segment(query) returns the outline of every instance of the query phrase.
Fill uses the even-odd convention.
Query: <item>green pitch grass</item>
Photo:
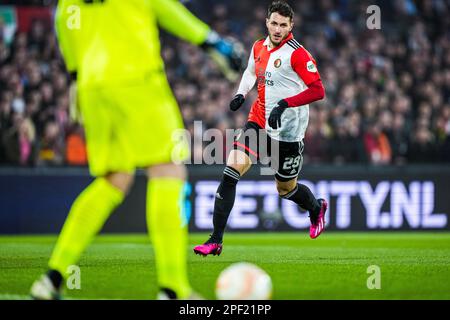
[[[232,263],[242,261],[255,263],[267,271],[272,278],[274,286],[274,299],[450,299],[450,233],[325,233],[315,240],[310,240],[306,231],[296,233],[226,234],[224,250],[220,257],[203,257],[194,255],[191,247],[204,241],[207,234],[195,234],[190,236],[189,261],[189,274],[193,287],[206,298],[213,299],[215,282],[221,270]],[[67,290],[65,297],[76,299],[154,299],[156,295],[156,278],[154,268],[154,255],[150,243],[145,235],[104,235],[97,238],[84,255],[79,264],[81,271],[81,290]],[[0,299],[13,298],[25,298],[33,281],[44,271],[56,237],[52,236],[1,236],[0,241]],[[366,272],[370,265],[380,266],[381,275],[381,289],[368,290],[366,281],[372,274]]]

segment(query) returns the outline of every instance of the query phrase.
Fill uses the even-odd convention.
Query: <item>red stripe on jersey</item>
[[[260,104],[259,97],[252,105],[248,118],[248,121],[254,122],[258,124],[261,128],[265,128],[265,120],[266,122],[265,115],[265,108],[264,104]]]
[[[270,55],[266,48],[263,44],[266,39],[262,39],[255,43],[254,48],[255,69],[255,73],[257,78],[257,84],[258,98],[252,106],[249,116],[248,121],[252,121],[257,123],[261,128],[265,128],[265,83],[266,79],[265,74],[268,62]]]

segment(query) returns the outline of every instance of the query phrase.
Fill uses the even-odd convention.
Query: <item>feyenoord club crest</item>
[[[281,59],[276,59],[274,62],[274,64],[275,68],[279,68],[280,67],[282,63]]]

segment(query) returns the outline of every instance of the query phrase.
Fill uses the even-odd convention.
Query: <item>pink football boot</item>
[[[218,243],[212,242],[210,238],[208,241],[201,245],[196,246],[193,250],[197,254],[199,254],[204,256],[211,255],[209,254],[220,256],[222,249],[223,248],[222,243]]]
[[[317,218],[313,219],[310,215],[311,226],[310,227],[310,237],[313,239],[317,238],[323,231],[325,226],[325,213],[327,209],[328,205],[325,199],[318,199],[318,201],[321,207]]]

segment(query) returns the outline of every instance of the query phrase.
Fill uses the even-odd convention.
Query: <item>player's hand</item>
[[[268,121],[269,126],[276,130],[277,129],[281,127],[281,117],[283,113],[288,107],[288,103],[284,100],[280,100],[275,108],[273,108],[270,114]]]
[[[208,52],[212,59],[216,62],[224,76],[230,81],[235,81],[239,78],[239,73],[244,67],[244,63],[246,58],[243,45],[236,40],[229,38],[225,39],[220,36],[215,31],[211,31],[205,41],[201,46],[204,49]]]
[[[241,94],[237,94],[232,100],[230,103],[230,107],[231,111],[235,111],[239,109],[243,104],[245,101],[245,99],[243,95]]]
[[[77,123],[82,124],[82,119],[80,110],[79,106],[77,88],[77,83],[75,80],[71,82],[69,90],[69,99],[70,103],[69,110],[70,118],[73,122]]]

